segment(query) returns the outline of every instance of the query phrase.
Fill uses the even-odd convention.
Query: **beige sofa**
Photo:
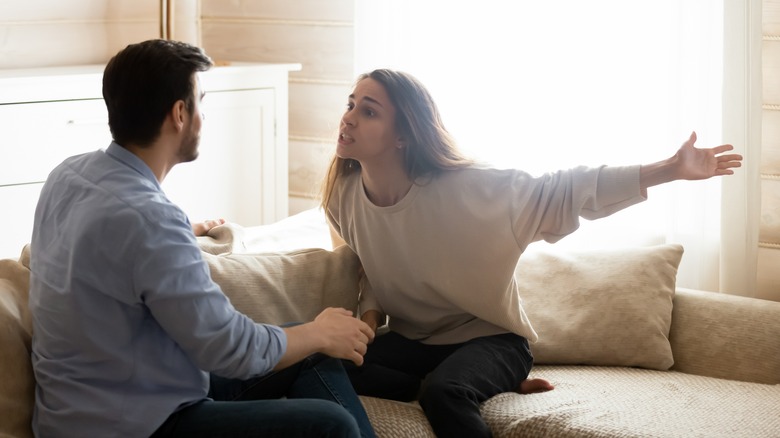
[[[531,376],[549,379],[557,388],[545,393],[526,395],[505,392],[483,403],[483,414],[497,437],[780,437],[780,303],[675,287],[675,275],[683,250],[674,244],[651,247],[569,253],[530,250],[520,261],[516,278],[523,292],[524,306],[541,339],[533,347],[537,364]],[[357,258],[345,246],[332,250],[323,217],[315,212],[306,212],[269,226],[246,228],[231,224],[214,229],[209,237],[198,238],[213,276],[237,308],[257,320],[278,323],[308,320],[326,306],[356,308],[359,290]],[[34,382],[29,360],[31,330],[27,299],[29,253],[25,249],[19,260],[0,259],[0,436],[29,436]],[[418,404],[361,397],[379,437],[434,437]],[[62,431],[65,437],[77,431]]]

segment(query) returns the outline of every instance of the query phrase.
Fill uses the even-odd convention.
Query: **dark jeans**
[[[153,437],[210,437],[375,437],[374,432],[362,405],[350,384],[340,360],[316,354],[286,369],[263,376],[246,380],[227,379],[212,375],[209,396],[212,400],[205,400],[177,411],[156,431]]]
[[[418,399],[437,437],[491,437],[491,431],[480,415],[480,403],[501,392],[517,391],[521,382],[527,378],[532,367],[533,359],[527,340],[515,334],[506,334],[477,338],[461,344],[443,345],[429,345],[407,339],[393,331],[376,338],[368,349],[363,366],[358,367],[346,362],[345,367],[358,394],[403,401]]]

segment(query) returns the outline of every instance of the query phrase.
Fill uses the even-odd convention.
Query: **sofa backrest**
[[[35,383],[30,359],[32,328],[31,316],[27,305],[29,284],[29,253],[26,247],[19,261],[8,259],[0,260],[0,376],[0,437],[33,437],[31,425]]]
[[[672,370],[687,373],[718,378],[770,384],[780,384],[780,302],[709,292],[678,288],[673,303],[672,320],[669,339],[672,347],[674,362]]]

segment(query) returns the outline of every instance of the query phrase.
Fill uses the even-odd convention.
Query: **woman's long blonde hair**
[[[386,69],[379,69],[358,76],[357,82],[370,78],[378,82],[383,86],[396,110],[395,128],[400,138],[405,139],[404,158],[405,171],[412,181],[416,181],[419,177],[433,175],[442,171],[462,168],[473,164],[473,160],[466,157],[460,152],[454,140],[444,126],[438,109],[429,92],[419,80],[407,73]],[[322,185],[321,196],[321,206],[326,210],[334,189],[340,179],[360,170],[360,163],[352,159],[344,159],[334,155]]]

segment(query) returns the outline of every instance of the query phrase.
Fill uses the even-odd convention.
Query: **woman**
[[[366,353],[364,366],[350,369],[352,382],[359,394],[402,400],[418,398],[437,436],[490,436],[490,431],[479,413],[480,403],[498,393],[510,391],[533,392],[553,388],[545,380],[526,380],[534,362],[528,345],[538,338],[523,310],[514,277],[515,264],[529,243],[540,240],[554,242],[577,229],[580,216],[590,219],[603,217],[646,199],[646,188],[678,179],[692,180],[732,174],[743,158],[737,154],[720,155],[734,148],[727,144],[710,149],[696,149],[694,133],[672,158],[647,165],[622,167],[576,168],[534,178],[519,170],[500,170],[482,167],[462,155],[444,127],[434,101],[421,82],[403,72],[381,69],[359,76],[341,122],[337,148],[323,187],[322,205],[334,230],[360,257],[367,279],[360,303],[361,319],[375,330],[389,316],[389,333],[376,337]]]

